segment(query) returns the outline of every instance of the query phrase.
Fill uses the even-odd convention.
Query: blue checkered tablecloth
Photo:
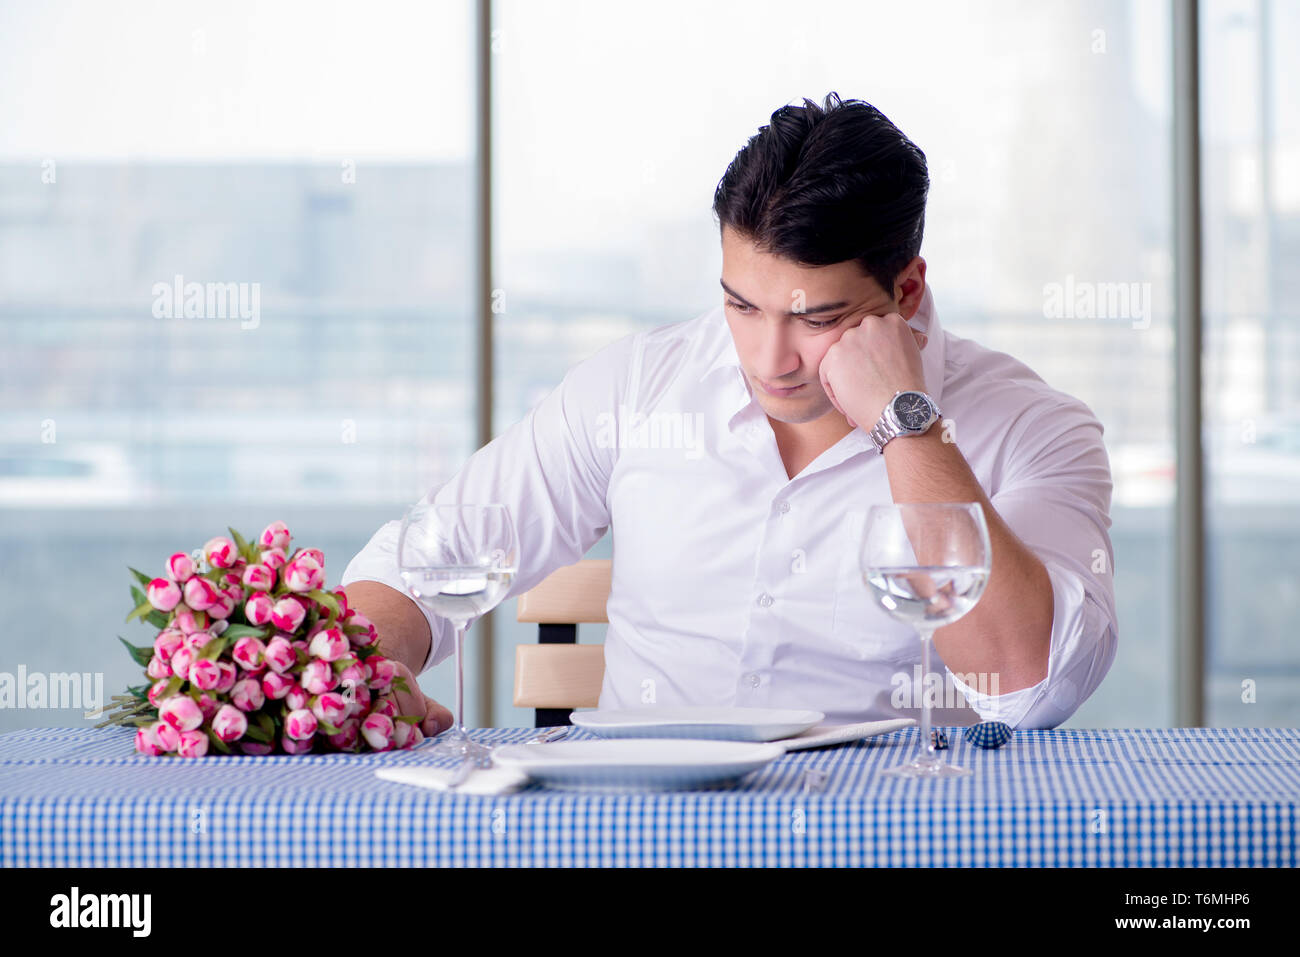
[[[790,753],[729,788],[668,792],[608,793],[551,790],[535,785],[508,796],[451,795],[377,779],[375,768],[432,761],[421,751],[355,755],[153,758],[133,753],[131,733],[122,729],[34,729],[0,735],[0,866],[422,866],[426,865],[911,866],[1296,866],[1297,802],[1300,798],[1300,729],[1171,729],[1019,731],[1004,749],[981,752],[949,728],[950,760],[975,771],[964,779],[922,782],[881,777],[877,772],[912,756],[920,733],[912,728],[850,745]],[[474,730],[474,737],[497,744],[528,740],[533,728]],[[808,788],[808,767],[827,773],[821,791]],[[569,741],[591,736],[576,728]]]

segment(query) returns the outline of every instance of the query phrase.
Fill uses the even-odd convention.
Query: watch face
[[[930,422],[931,414],[931,405],[927,397],[920,393],[908,391],[897,396],[894,402],[894,412],[902,428],[909,430],[918,430],[924,428]]]

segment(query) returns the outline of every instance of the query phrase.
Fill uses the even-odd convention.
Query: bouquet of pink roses
[[[422,739],[418,717],[399,715],[391,690],[407,688],[392,662],[376,652],[376,630],[368,619],[348,607],[344,589],[325,590],[324,555],[317,549],[290,550],[290,534],[283,521],[270,524],[255,543],[248,543],[233,529],[191,554],[179,552],[167,559],[165,577],[153,578],[130,568],[143,589],[130,588],[137,605],[126,620],[138,618],[160,630],[151,646],[136,647],[120,638],[151,681],[113,698],[117,709],[104,724],[138,726],[135,747],[142,754],[201,757],[212,747],[223,753],[266,754],[276,752],[387,750],[412,747]]]

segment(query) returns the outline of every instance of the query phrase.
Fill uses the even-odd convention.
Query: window
[[[1287,3],[1213,0],[1202,7],[1202,124],[1204,283],[1204,396],[1206,474],[1207,724],[1226,726],[1294,726],[1300,697],[1300,651],[1292,638],[1300,612],[1300,588],[1293,548],[1300,522],[1300,240],[1300,121],[1294,106],[1300,98],[1300,68],[1288,52],[1300,38],[1300,10]]]
[[[203,3],[153,5],[40,4],[7,11],[0,49],[0,275],[0,575],[9,609],[27,608],[39,640],[6,640],[4,669],[102,672],[108,695],[140,678],[114,634],[140,644],[138,624],[124,626],[130,565],[159,574],[170,552],[197,547],[230,524],[249,536],[277,518],[287,521],[297,544],[322,548],[332,585],[373,532],[473,450],[471,205],[473,167],[470,5],[303,3]],[[6,710],[0,728],[51,723],[57,714]],[[453,698],[453,677],[444,668],[423,680],[434,697]],[[190,284],[202,293],[187,315]]]
[[[1166,8],[1159,4],[934,4],[919,34],[913,9],[886,4],[806,3],[793,18],[786,3],[660,4],[651,18],[575,2],[504,2],[496,8],[502,50],[495,59],[497,283],[508,307],[495,317],[498,369],[496,425],[514,422],[577,361],[628,332],[691,318],[719,303],[720,245],[711,210],[714,188],[735,153],[778,106],[807,97],[820,103],[828,91],[874,103],[927,153],[932,182],[922,250],[944,328],[1022,359],[1051,385],[1087,401],[1104,425],[1115,481],[1112,531],[1121,645],[1108,679],[1070,722],[1082,726],[1142,726],[1168,723],[1173,499],[1169,28]],[[1128,295],[1122,310],[1050,316],[1047,287],[1121,287]],[[497,611],[497,685],[507,689],[515,643],[537,640],[507,606]],[[531,720],[499,692],[493,723],[518,724]],[[600,640],[601,628],[586,625],[580,640]],[[871,37],[905,37],[917,42],[872,42]],[[610,555],[608,537],[591,555]]]
[[[718,304],[721,255],[711,205],[714,187],[735,153],[778,106],[835,92],[875,103],[928,154],[932,183],[923,254],[944,328],[1020,358],[1053,386],[1086,401],[1104,425],[1115,488],[1111,512],[1121,644],[1109,677],[1069,723],[1075,726],[1164,726],[1173,719],[1174,603],[1174,561],[1174,276],[1171,29],[1169,5],[1131,0],[928,4],[920,33],[914,11],[885,3],[775,3],[659,3],[653,11],[565,0],[492,2],[493,305],[475,309],[475,9],[472,0],[343,2],[118,4],[58,0],[7,10],[0,51],[0,207],[0,578],[9,607],[38,608],[42,640],[5,643],[6,669],[102,671],[109,689],[138,676],[113,640],[112,615],[126,611],[127,564],[154,570],[171,550],[198,545],[230,524],[250,534],[276,518],[329,556],[331,583],[376,529],[454,471],[475,448],[475,323],[494,323],[493,429],[514,423],[577,362],[625,334],[691,318]],[[1201,63],[1208,724],[1294,724],[1300,659],[1288,638],[1300,613],[1300,589],[1287,548],[1300,515],[1300,146],[1300,66],[1284,53],[1300,34],[1300,11],[1273,0],[1207,0],[1201,6]],[[514,644],[537,640],[509,603],[494,612],[493,702],[468,695],[469,723],[529,724],[532,714],[510,706]],[[426,692],[451,706],[454,685],[449,664],[421,679]],[[49,712],[5,711],[0,729],[60,722]],[[1089,288],[1092,310],[1054,308]],[[470,631],[466,681],[482,662]]]

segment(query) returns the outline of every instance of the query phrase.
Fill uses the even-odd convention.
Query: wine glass
[[[930,703],[924,684],[930,670],[930,647],[934,630],[957,620],[973,608],[983,592],[990,573],[992,550],[983,510],[978,503],[917,503],[873,506],[868,511],[859,558],[865,584],[886,613],[918,630],[922,648],[922,709],[921,748],[913,761],[882,773],[904,777],[952,777],[968,775],[970,771],[947,763],[932,741]]]
[[[435,756],[475,759],[478,764],[489,765],[491,748],[472,741],[464,725],[463,640],[470,623],[493,609],[507,594],[518,568],[518,547],[514,525],[508,509],[502,504],[413,505],[404,515],[398,541],[398,568],[410,595],[455,626],[456,706],[454,726],[439,734],[431,752]]]

